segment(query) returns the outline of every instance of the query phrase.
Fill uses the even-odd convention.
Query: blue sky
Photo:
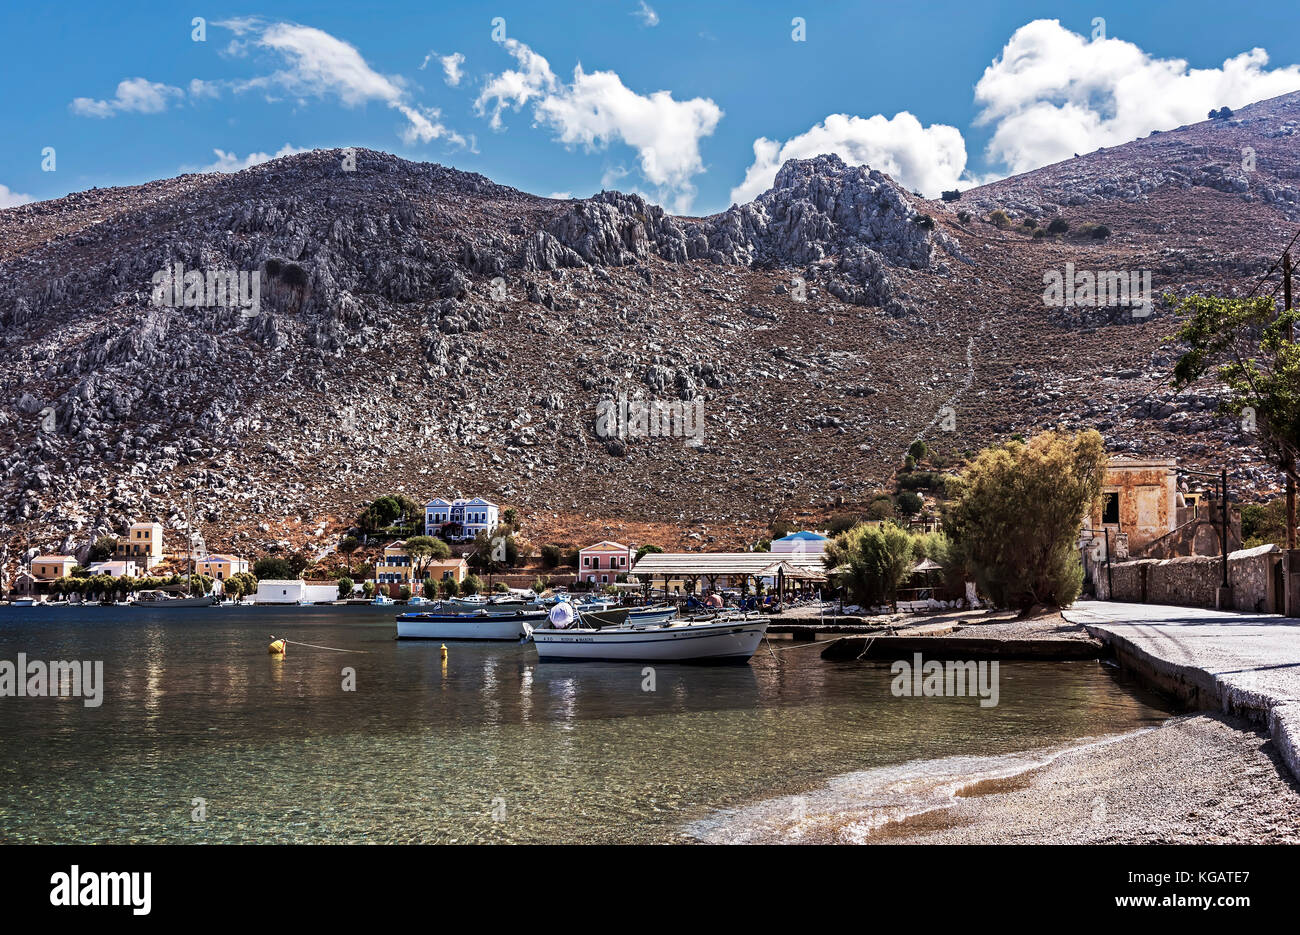
[[[9,39],[0,66],[5,143],[0,151],[0,206],[55,197],[94,186],[132,184],[190,171],[236,168],[283,151],[360,145],[470,170],[537,194],[587,195],[606,187],[636,191],[680,213],[711,213],[764,190],[783,159],[826,151],[883,169],[929,196],[1205,117],[1210,106],[1234,105],[1300,88],[1300,34],[1278,26],[1293,19],[1293,7],[1278,4],[1116,3],[909,3],[497,2],[485,7],[425,2],[270,3],[259,5],[136,3],[129,8],[74,0],[38,8],[13,2],[0,11],[0,31]],[[194,16],[205,18],[205,42],[192,40]]]

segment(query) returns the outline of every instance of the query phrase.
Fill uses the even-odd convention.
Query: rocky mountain
[[[177,509],[189,500],[210,545],[250,552],[307,544],[326,550],[363,501],[379,493],[484,495],[517,509],[534,542],[614,535],[640,541],[737,545],[757,539],[775,516],[807,522],[866,503],[918,436],[951,458],[1008,435],[1059,424],[1101,429],[1116,452],[1178,457],[1199,468],[1228,464],[1239,488],[1261,497],[1277,487],[1248,434],[1216,414],[1212,391],[1173,395],[1164,384],[1177,349],[1164,341],[1175,325],[1168,309],[1104,300],[1045,303],[1045,272],[1149,273],[1155,293],[1249,289],[1300,224],[1300,95],[1291,95],[971,190],[953,202],[920,199],[880,172],[827,155],[786,163],[768,193],[709,218],[673,217],[637,196],[611,192],[572,202],[535,197],[472,174],[365,150],[292,155],[231,175],[188,175],[135,187],[94,190],[0,212],[0,533],[24,548],[76,547],[139,516],[178,525]],[[703,438],[610,436],[595,419],[601,402],[626,397],[702,406]],[[222,271],[257,275],[256,303],[210,305]]]

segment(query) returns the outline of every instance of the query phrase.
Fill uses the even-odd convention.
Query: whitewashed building
[[[439,536],[450,541],[472,541],[479,532],[492,533],[499,524],[499,506],[482,498],[448,500],[436,497],[425,505],[425,535]]]
[[[773,554],[803,556],[813,559],[820,558],[829,543],[829,538],[816,532],[806,531],[799,531],[771,541],[769,550]]]
[[[336,582],[308,582],[301,579],[265,579],[258,582],[258,589],[254,598],[255,604],[288,604],[332,602],[338,599],[338,588]]]

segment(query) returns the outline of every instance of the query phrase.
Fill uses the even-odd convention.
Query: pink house
[[[577,577],[578,581],[601,585],[616,583],[617,575],[629,573],[634,561],[635,548],[608,539],[579,550]]]

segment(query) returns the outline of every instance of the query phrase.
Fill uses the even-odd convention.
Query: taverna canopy
[[[811,580],[824,580],[821,555],[776,554],[765,552],[704,552],[666,553],[648,553],[635,563],[633,572],[644,581],[649,576],[690,577],[724,576],[746,576],[771,577],[782,571],[787,577]]]

